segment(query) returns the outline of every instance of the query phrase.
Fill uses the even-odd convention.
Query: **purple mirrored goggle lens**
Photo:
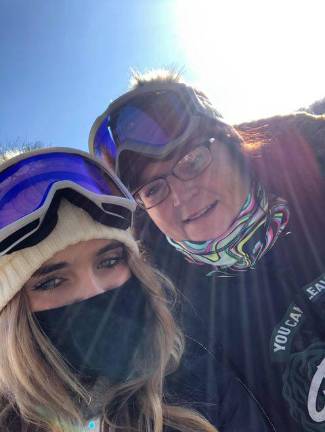
[[[0,173],[0,229],[9,225],[30,214],[42,206],[49,192],[54,184],[61,181],[70,181],[92,193],[128,198],[125,194],[101,168],[90,160],[85,159],[82,155],[56,152],[34,155],[27,159],[22,160]]]
[[[184,133],[190,121],[188,110],[183,101],[178,94],[172,91],[162,91],[135,96],[120,107],[112,110],[110,117],[105,119],[101,124],[96,133],[94,144],[95,152],[99,157],[104,149],[115,160],[117,147],[131,143],[135,151],[141,151],[142,146],[162,147],[175,140]]]
[[[95,156],[101,158],[102,153],[106,151],[113,160],[117,159],[116,158],[116,145],[109,126],[110,117],[105,117],[105,118],[100,125],[96,132],[94,139],[94,147],[93,145]]]

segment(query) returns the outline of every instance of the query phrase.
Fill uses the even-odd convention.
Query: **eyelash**
[[[97,266],[97,269],[108,268],[112,268],[124,261],[124,256],[114,256],[112,257],[106,258],[101,261]],[[104,264],[108,262],[111,264],[107,265],[106,265]]]
[[[40,282],[33,287],[33,291],[45,291],[52,290],[56,288],[62,284],[66,279],[64,278],[57,277],[53,277],[41,282]]]

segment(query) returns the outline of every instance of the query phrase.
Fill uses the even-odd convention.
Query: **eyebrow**
[[[56,263],[44,266],[41,267],[32,274],[31,278],[43,276],[58,270],[60,270],[69,266],[69,263],[65,262],[60,262]],[[99,256],[111,250],[119,248],[123,248],[122,244],[118,242],[114,242],[105,246],[98,251],[96,252],[96,256]]]
[[[32,274],[32,278],[41,276],[46,275],[55,271],[60,270],[67,267],[69,264],[66,262],[59,262],[57,263],[44,266],[41,267]]]
[[[98,257],[98,256],[102,255],[107,252],[118,248],[124,248],[123,244],[117,241],[110,243],[102,248],[96,252],[96,256]]]

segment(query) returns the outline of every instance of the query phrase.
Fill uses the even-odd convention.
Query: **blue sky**
[[[98,0],[94,1],[80,0],[51,1],[43,0],[9,1],[0,0],[0,81],[1,89],[0,112],[0,140],[5,141],[17,139],[38,140],[54,145],[86,148],[89,129],[94,118],[105,109],[110,99],[114,98],[127,89],[130,67],[145,68],[172,64],[181,54],[177,44],[170,12],[170,1],[130,0]]]
[[[0,0],[0,142],[38,140],[51,145],[76,147],[86,149],[89,129],[95,117],[105,109],[109,102],[127,89],[131,66],[140,70],[173,65],[184,68],[185,78],[203,86],[217,106],[232,122],[293,110],[325,96],[324,75],[325,77],[323,21],[325,14],[324,1],[311,0],[299,3],[291,0],[266,2],[253,0],[242,1],[224,0]]]

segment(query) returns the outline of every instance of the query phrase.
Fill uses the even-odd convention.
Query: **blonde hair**
[[[39,329],[33,318],[24,290],[21,290],[8,304],[0,314],[0,330],[2,337],[2,346],[0,352],[0,364],[1,432],[12,432],[12,418],[19,418],[21,425],[21,431],[34,431],[36,426],[45,432],[72,432],[84,420],[78,400],[89,404],[90,396],[65,364],[62,358]],[[175,290],[168,280],[132,251],[128,250],[128,263],[132,272],[141,282],[148,296],[150,308],[154,312],[149,314],[144,343],[137,353],[133,362],[134,378],[124,383],[110,387],[102,397],[105,404],[102,416],[102,432],[106,430],[128,432],[138,430],[145,432],[162,432],[163,426],[168,425],[179,431],[186,432],[216,432],[215,428],[199,414],[189,409],[178,406],[172,406],[165,403],[163,389],[164,377],[176,369],[181,358],[184,346],[183,336],[177,327],[170,311],[170,305],[164,291],[172,294]]]

